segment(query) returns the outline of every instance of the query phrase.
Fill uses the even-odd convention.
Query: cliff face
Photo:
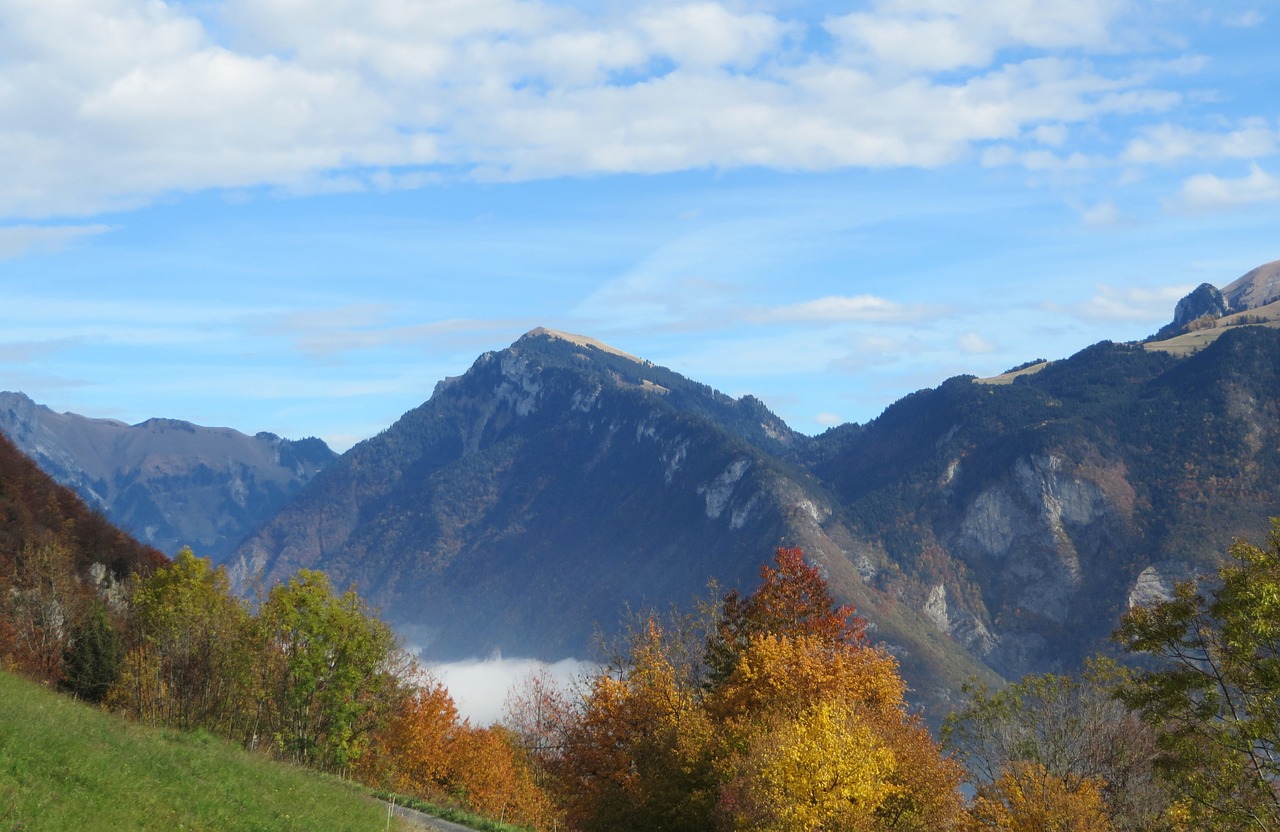
[[[1107,638],[1125,608],[1168,594],[1174,582],[1207,570],[1236,536],[1258,537],[1276,510],[1280,475],[1280,331],[1246,326],[1227,333],[1184,360],[1131,345],[1100,344],[1005,386],[958,379],[909,397],[863,428],[830,432],[806,450],[810,471],[833,487],[851,526],[896,567],[868,580],[886,592],[897,593],[965,648],[1004,676],[1071,668],[1086,655],[1107,647]]]
[[[207,428],[172,419],[154,419],[132,426],[115,420],[91,419],[69,413],[58,414],[18,393],[0,393],[0,430],[58,482],[76,491],[82,498],[139,539],[170,554],[187,545],[199,554],[221,559],[254,527],[270,516],[337,455],[316,438],[294,442],[265,433],[249,436],[227,428]]]

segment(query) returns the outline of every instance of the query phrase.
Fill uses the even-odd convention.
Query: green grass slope
[[[154,729],[124,721],[7,673],[0,673],[0,832],[156,830],[227,832],[233,830],[372,831],[387,829],[387,810],[354,786],[255,755],[211,736]]]

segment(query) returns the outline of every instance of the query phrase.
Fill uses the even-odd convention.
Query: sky
[[[343,451],[430,397],[435,384],[539,325],[592,336],[734,395],[754,394],[803,433],[872,419],[897,398],[959,374],[992,375],[1034,358],[1063,358],[1099,340],[1138,340],[1170,321],[1176,301],[1202,281],[1221,286],[1280,253],[1280,4],[1255,0],[871,0],[867,2],[614,2],[610,0],[0,0],[0,384],[56,409],[136,423],[156,415],[295,438],[318,436]]]

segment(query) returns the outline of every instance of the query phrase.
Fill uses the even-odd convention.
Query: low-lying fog
[[[575,659],[564,659],[551,664],[534,659],[493,657],[488,659],[476,659],[444,664],[428,664],[426,669],[446,686],[457,705],[460,715],[470,719],[473,725],[484,726],[499,721],[503,715],[504,704],[512,688],[525,682],[540,669],[544,668],[563,689],[567,689],[578,679],[595,670],[596,664]]]

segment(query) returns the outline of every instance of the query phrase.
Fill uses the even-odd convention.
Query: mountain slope
[[[27,547],[53,543],[70,552],[77,579],[86,579],[92,564],[101,564],[117,578],[123,578],[134,572],[147,572],[167,561],[162,553],[133,539],[90,508],[71,490],[56,483],[6,437],[0,435],[0,592],[6,591],[16,565]]]
[[[1253,326],[1235,328],[1184,360],[1137,346],[1102,343],[1001,386],[960,378],[905,398],[866,427],[831,430],[806,450],[813,474],[831,485],[859,534],[881,545],[900,571],[872,579],[881,590],[898,593],[1003,675],[1071,668],[1084,656],[1102,647],[1125,607],[1167,591],[1171,582],[1208,568],[1235,536],[1257,536],[1280,501],[1280,331]]]
[[[536,329],[504,351],[482,355],[465,375],[441,384],[431,399],[378,436],[351,449],[237,552],[234,570],[243,587],[262,575],[268,583],[299,568],[324,568],[340,583],[354,582],[400,630],[425,643],[434,658],[457,658],[496,651],[552,658],[585,654],[597,629],[612,630],[628,606],[687,604],[715,578],[727,586],[750,586],[777,545],[800,545],[824,567],[835,589],[869,615],[899,647],[908,673],[956,682],[981,669],[921,617],[868,586],[861,575],[881,558],[852,537],[824,487],[781,455],[805,443],[754,399],[734,400],[671,372],[576,336]]]
[[[133,426],[114,420],[89,418],[69,413],[58,414],[19,393],[0,392],[0,430],[60,483],[69,486],[118,525],[147,542],[171,554],[184,545],[216,559],[224,558],[248,532],[277,510],[336,455],[318,439],[288,441],[264,432],[251,437],[227,428],[208,428],[170,419],[152,419]]]

